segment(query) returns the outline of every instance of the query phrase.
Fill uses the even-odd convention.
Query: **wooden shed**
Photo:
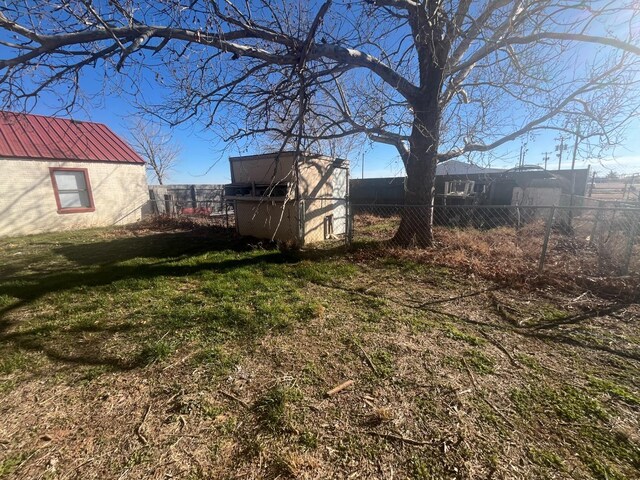
[[[232,183],[225,186],[225,200],[233,203],[237,230],[242,235],[273,240],[286,241],[301,245],[344,236],[348,230],[347,205],[349,178],[349,164],[347,160],[319,155],[282,152],[229,158]]]

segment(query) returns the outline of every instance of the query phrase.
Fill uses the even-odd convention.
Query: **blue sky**
[[[168,179],[172,183],[225,183],[230,181],[228,157],[239,154],[259,153],[259,147],[247,144],[240,148],[225,145],[213,131],[208,131],[196,124],[175,127],[171,132],[172,138],[181,148],[179,163]],[[89,120],[107,124],[114,131],[126,139],[129,135],[132,116],[136,111],[127,97],[106,93],[94,98],[91,106],[86,106],[74,112],[73,117],[79,120]],[[626,141],[608,156],[603,159],[577,159],[576,168],[585,168],[589,165],[598,172],[604,174],[611,170],[621,173],[640,173],[640,122],[634,122],[627,130]],[[387,145],[373,144],[351,155],[352,178],[362,177],[362,163],[364,157],[364,174],[365,178],[399,176],[405,175],[395,148]],[[548,132],[528,141],[525,164],[543,165],[544,152],[550,152],[549,168],[557,169],[558,161],[555,150],[557,132]],[[514,140],[493,152],[496,159],[480,161],[495,167],[511,167],[517,164],[522,140]],[[39,100],[31,112],[48,115],[58,112],[58,100],[50,94]],[[571,146],[563,155],[562,168],[570,168]],[[90,93],[96,79],[87,78],[85,91]]]
[[[241,154],[260,153],[258,144],[227,145],[217,136],[215,130],[206,130],[199,124],[177,126],[171,130],[171,136],[180,147],[179,163],[169,177],[169,183],[226,183],[230,181],[228,157]],[[126,140],[129,136],[132,118],[137,112],[130,96],[117,91],[112,92],[103,90],[104,75],[113,75],[112,71],[94,70],[84,70],[84,76],[81,80],[82,90],[91,100],[73,112],[73,118],[104,123]],[[577,159],[576,168],[585,168],[590,164],[592,169],[604,175],[611,170],[621,173],[640,173],[640,119],[628,126],[625,142],[602,159]],[[353,152],[349,159],[351,163],[351,177],[361,179],[363,158],[365,178],[400,176],[404,175],[403,167],[394,147],[382,144],[369,144],[362,150]],[[533,165],[543,165],[544,152],[551,152],[548,168],[557,168],[558,160],[555,151],[557,132],[538,133],[535,138],[527,141],[525,163]],[[477,159],[478,163],[500,168],[508,168],[516,165],[523,140],[517,139],[493,151],[491,157]],[[47,115],[59,114],[61,105],[66,101],[63,91],[56,94],[48,93],[40,97],[31,112]],[[147,100],[158,101],[168,92],[163,92],[147,78],[141,78],[140,83]],[[570,168],[572,139],[567,137],[568,148],[563,157],[562,168]],[[466,161],[463,156],[458,160]]]
[[[228,146],[221,142],[215,131],[207,131],[197,124],[190,124],[174,128],[171,133],[174,141],[181,147],[179,163],[168,179],[173,183],[225,183],[230,180],[228,160],[229,156],[260,152],[259,145],[250,143]],[[134,88],[126,82],[135,82],[144,93],[146,100],[157,101],[165,94],[152,79],[149,71],[136,79],[124,76],[115,79],[113,70],[98,66],[97,70],[84,70],[81,82],[84,91],[92,100],[73,113],[73,117],[79,120],[89,120],[104,123],[124,138],[128,138],[133,116],[136,112],[129,96],[118,91],[103,91],[102,86],[120,82],[120,86],[126,91]],[[611,170],[619,172],[640,172],[640,120],[628,127],[626,141],[603,159],[579,159],[575,167],[584,169],[589,163],[596,172],[604,174]],[[362,176],[362,164],[364,159],[364,177],[396,176],[405,174],[395,148],[386,145],[376,144],[351,154],[352,177],[358,178]],[[543,152],[550,152],[549,168],[557,168],[557,159],[555,151],[557,132],[541,133],[527,142],[526,164],[542,164]],[[511,167],[517,164],[522,140],[518,139],[502,146],[494,151],[491,158],[478,158],[479,163],[489,164],[494,167]],[[34,113],[49,115],[59,112],[59,106],[66,101],[64,90],[42,96],[30,110]],[[563,168],[570,168],[571,147],[564,153]],[[0,57],[5,57],[0,47]],[[568,138],[567,142],[571,145],[573,140]],[[518,112],[514,110],[513,115],[518,117]]]
[[[181,148],[179,163],[169,179],[171,183],[225,183],[230,181],[228,158],[233,155],[259,152],[259,148],[247,143],[241,151],[234,147],[227,148],[213,132],[204,130],[197,125],[175,127],[172,131],[172,138]],[[585,168],[590,164],[593,170],[604,174],[610,170],[622,173],[633,173],[640,172],[640,123],[636,122],[628,128],[626,141],[609,156],[602,159],[577,159],[576,168]],[[362,162],[364,157],[364,176],[368,178],[379,177],[400,176],[405,174],[395,148],[380,144],[368,145],[363,151],[356,152],[349,158],[352,167],[351,176],[359,179],[362,175]],[[89,120],[104,123],[124,138],[128,138],[131,115],[135,113],[135,109],[128,103],[127,99],[113,95],[107,97],[94,108],[84,108],[74,113],[73,117],[79,120]],[[525,163],[542,165],[544,152],[550,152],[549,168],[557,168],[558,160],[555,150],[557,132],[550,132],[528,141]],[[516,165],[519,155],[521,140],[516,140],[505,145],[495,152],[496,159],[488,161],[494,167],[511,167]],[[49,103],[44,99],[34,108],[33,113],[50,114],[56,112],[55,102]],[[563,168],[570,168],[571,146],[564,154],[562,164]]]

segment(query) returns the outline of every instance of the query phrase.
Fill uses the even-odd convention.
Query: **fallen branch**
[[[563,317],[557,320],[543,323],[531,327],[531,329],[536,330],[550,329],[561,326],[578,323],[582,321],[615,313],[628,307],[629,303],[617,303],[612,305],[576,315]]]
[[[521,368],[520,363],[516,361],[510,353],[496,340],[487,333],[482,330],[479,330],[479,333],[483,336],[493,345],[506,355],[511,363],[516,367]]]
[[[142,434],[142,429],[146,421],[151,409],[151,404],[149,404],[143,417],[142,421],[138,426],[136,429],[136,433],[139,438],[144,445],[148,445],[148,441],[146,437]]]
[[[236,401],[246,409],[250,411],[251,407],[248,403],[232,394],[228,392],[221,390],[218,392],[227,398]]]
[[[336,394],[349,387],[354,384],[354,380],[348,380],[339,385],[332,389],[327,392],[326,391],[326,396],[331,396]]]
[[[383,438],[401,442],[416,446],[424,446],[429,445],[433,442],[423,441],[405,437],[400,435],[376,432],[368,429],[367,433],[371,435],[376,436]]]
[[[376,376],[379,376],[379,373],[373,361],[363,348],[359,343],[359,342],[354,341],[355,344],[359,349],[363,355],[366,361],[366,362],[372,370]]]
[[[478,389],[478,387],[476,383],[475,378],[469,366],[464,357],[462,357],[462,361],[465,367],[473,385],[473,386],[477,391]]]
[[[480,295],[484,293],[496,291],[506,287],[498,285],[484,289],[468,293],[455,296],[447,297],[448,298],[434,300],[422,303],[416,306],[415,308],[422,308],[427,306],[434,305],[442,303],[446,303],[469,297]]]

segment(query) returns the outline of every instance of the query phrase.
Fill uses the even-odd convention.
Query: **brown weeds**
[[[543,270],[539,272],[539,265],[545,232],[544,221],[540,220],[529,223],[518,229],[506,226],[483,230],[471,227],[466,228],[434,227],[434,247],[427,249],[397,247],[388,241],[399,223],[399,217],[379,217],[368,213],[356,216],[356,231],[364,232],[367,238],[379,241],[375,248],[356,250],[355,255],[365,257],[390,255],[395,258],[423,263],[431,263],[448,267],[515,287],[537,287],[549,285],[571,291],[588,288],[593,293],[614,296],[632,301],[640,298],[640,271],[623,277],[619,276],[623,248],[619,245],[608,245],[606,249],[591,245],[588,240],[553,231],[549,242]],[[609,243],[621,241],[614,238]]]

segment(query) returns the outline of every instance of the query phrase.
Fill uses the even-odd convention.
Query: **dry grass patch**
[[[590,291],[613,298],[637,301],[640,296],[640,275],[635,261],[631,262],[631,274],[621,277],[619,274],[628,239],[614,234],[607,241],[606,247],[592,244],[587,235],[568,236],[558,229],[554,230],[550,239],[545,267],[542,273],[537,272],[545,234],[545,225],[543,220],[530,221],[517,229],[511,226],[498,227],[486,229],[467,227],[462,228],[434,226],[435,247],[431,249],[412,249],[398,248],[389,243],[400,221],[399,215],[381,216],[364,213],[357,215],[354,221],[356,236],[354,257],[364,260],[384,256],[392,256],[401,260],[440,265],[512,286],[537,288],[550,285],[570,291]],[[640,246],[636,246],[638,250],[634,258],[640,258]]]
[[[636,305],[617,305],[592,295],[567,295],[557,290],[513,290],[457,267],[430,264],[420,258],[323,251],[285,253],[241,243],[224,231],[173,231],[104,232],[27,238],[0,243],[0,254],[11,259],[11,272],[0,275],[0,354],[0,478],[193,478],[608,478],[631,479],[640,476],[640,383],[640,308]],[[349,379],[354,384],[333,396],[325,393]],[[37,251],[37,274],[29,257],[31,247]],[[478,257],[492,252],[478,247]]]

